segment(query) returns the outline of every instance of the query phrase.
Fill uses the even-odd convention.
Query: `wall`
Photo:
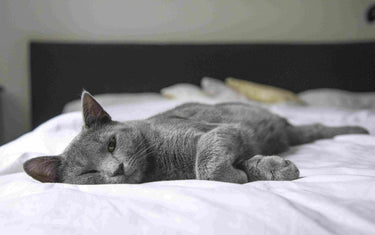
[[[29,39],[38,40],[122,41],[167,42],[260,42],[322,42],[375,40],[375,26],[367,24],[364,20],[364,13],[368,6],[375,1],[361,0],[311,0],[307,1],[299,0],[230,0],[197,0],[183,1],[161,0],[140,0],[136,1],[124,0],[66,0],[62,1],[44,0],[0,0],[0,85],[5,86],[4,103],[5,134],[7,142],[30,129],[30,84],[28,76],[28,56],[27,47]]]

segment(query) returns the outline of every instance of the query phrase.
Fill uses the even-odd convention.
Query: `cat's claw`
[[[277,181],[290,180],[294,180],[299,178],[299,171],[294,163],[278,156],[269,156],[257,155],[243,163],[241,168],[248,174],[249,182],[253,181],[264,180],[273,180]]]

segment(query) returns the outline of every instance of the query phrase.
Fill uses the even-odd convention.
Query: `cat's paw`
[[[266,180],[276,180],[280,181],[285,180],[294,180],[299,178],[299,171],[295,164],[290,161],[285,159],[278,156],[269,156],[257,155],[243,163],[241,168],[248,174],[249,181]]]

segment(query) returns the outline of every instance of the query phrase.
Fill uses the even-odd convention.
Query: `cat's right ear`
[[[30,176],[35,179],[41,182],[58,182],[58,171],[61,164],[61,158],[57,156],[42,156],[44,157],[39,157],[31,159],[27,161],[23,164],[24,171]]]
[[[102,107],[90,94],[90,93],[84,90],[82,93],[81,102],[82,100],[82,106],[83,116],[85,127],[90,128],[90,127],[98,125],[107,123],[111,121],[111,117],[110,116]]]

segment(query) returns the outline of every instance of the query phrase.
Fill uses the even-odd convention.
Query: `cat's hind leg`
[[[305,125],[297,126],[289,125],[286,129],[288,140],[290,146],[302,144],[312,142],[319,139],[333,138],[334,136],[346,134],[370,134],[365,128],[358,126],[348,126],[334,127],[330,127],[320,124],[313,124],[311,125]]]

